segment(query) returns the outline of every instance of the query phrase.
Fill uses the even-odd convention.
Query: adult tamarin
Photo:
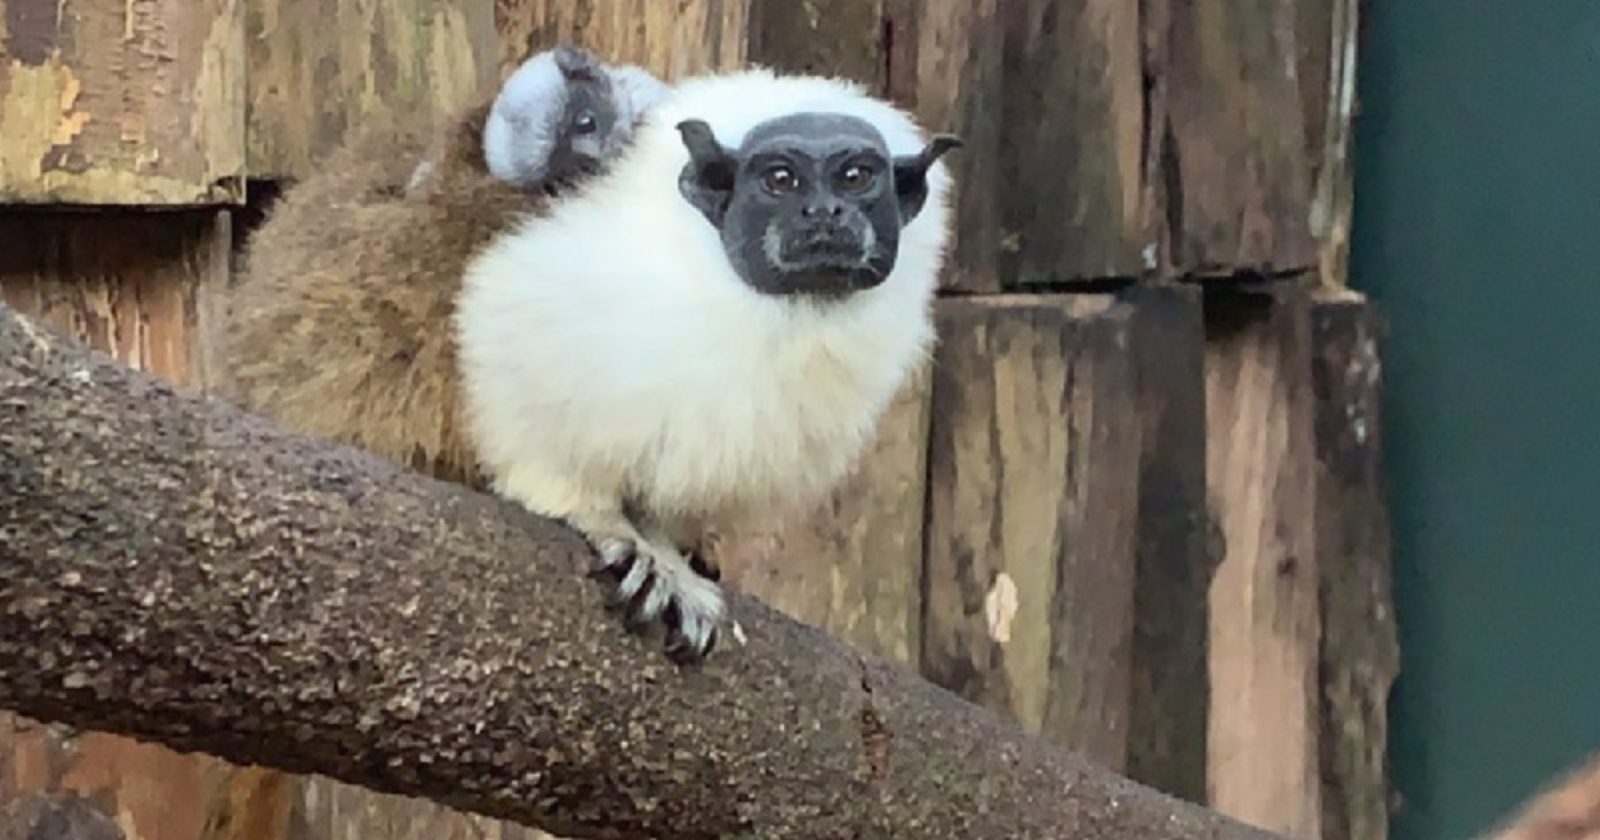
[[[267,223],[252,252],[288,247],[303,253],[253,264],[251,281],[270,288],[239,308],[241,361],[254,368],[255,393],[294,394],[299,413],[325,415],[310,431],[349,439],[420,465],[461,470],[536,513],[563,520],[587,537],[636,623],[665,619],[669,654],[691,660],[711,650],[725,609],[717,583],[694,572],[684,555],[706,521],[781,514],[819,498],[843,478],[865,447],[889,400],[926,356],[932,339],[931,300],[948,238],[947,175],[938,160],[957,140],[926,136],[907,114],[843,81],[754,71],[685,80],[648,108],[616,156],[533,210],[517,209],[522,190],[493,175],[456,176],[458,154],[471,158],[472,133],[417,181],[418,198],[446,212],[405,211],[335,235],[313,229],[340,210]],[[371,181],[359,173],[329,174],[327,180]],[[317,186],[308,182],[300,199],[315,202]],[[284,259],[292,277],[268,265]]]

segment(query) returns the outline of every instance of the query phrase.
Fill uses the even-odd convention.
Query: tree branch
[[[232,760],[330,776],[382,791],[417,796],[575,837],[1238,838],[1266,836],[1100,770],[891,665],[862,657],[820,632],[737,595],[731,606],[748,642],[729,640],[700,668],[680,670],[659,654],[660,640],[633,638],[603,606],[603,589],[582,576],[588,551],[573,533],[498,500],[392,466],[358,451],[288,433],[226,405],[185,394],[26,322],[0,304],[0,705],[36,718],[120,733]]]

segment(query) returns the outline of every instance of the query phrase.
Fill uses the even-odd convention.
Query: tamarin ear
[[[922,209],[928,194],[926,175],[933,164],[948,151],[962,147],[963,143],[958,137],[948,134],[937,134],[929,142],[918,154],[896,157],[893,165],[896,193],[899,203],[902,226],[910,222]]]
[[[693,119],[680,122],[676,126],[690,155],[690,161],[681,172],[679,180],[680,193],[715,226],[720,228],[733,193],[737,166],[735,159],[718,141],[709,125],[702,120]]]

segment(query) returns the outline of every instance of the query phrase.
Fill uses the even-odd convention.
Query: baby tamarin
[[[626,143],[643,109],[666,88],[639,68],[605,66],[584,50],[562,46],[530,56],[494,94],[433,128],[393,118],[372,120],[319,166],[318,172],[287,191],[250,239],[227,337],[228,393],[240,403],[302,432],[351,443],[447,480],[484,486],[462,428],[450,322],[466,264],[477,250],[523,215],[539,213],[555,193],[593,175]]]
[[[844,82],[751,71],[682,82],[645,110],[631,137],[572,188],[528,205],[528,190],[502,175],[462,164],[489,140],[466,120],[415,180],[402,212],[384,204],[352,226],[336,199],[370,176],[352,170],[308,185],[258,237],[249,281],[262,289],[238,307],[243,382],[256,403],[297,415],[309,431],[353,441],[437,472],[457,471],[538,513],[563,520],[586,536],[636,622],[666,619],[669,653],[694,660],[711,649],[725,611],[721,590],[685,559],[705,520],[788,511],[828,493],[860,455],[890,399],[925,356],[932,340],[931,299],[947,240],[946,174],[937,161],[957,141],[926,137],[908,115]]]

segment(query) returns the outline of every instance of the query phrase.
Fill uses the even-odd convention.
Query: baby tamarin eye
[[[592,111],[584,110],[577,115],[573,120],[571,125],[575,133],[580,134],[589,134],[594,132],[597,127],[597,121]]]

